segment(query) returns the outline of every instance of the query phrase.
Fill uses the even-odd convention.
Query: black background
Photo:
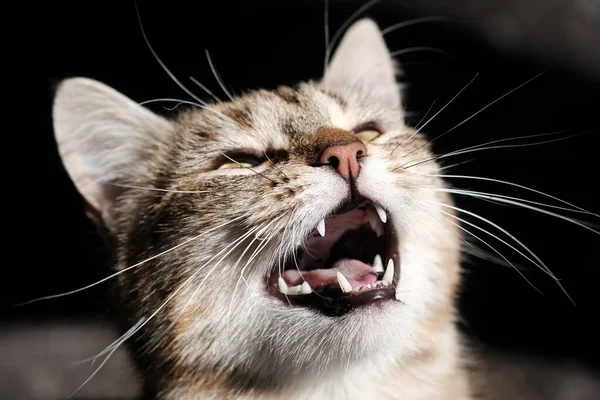
[[[34,6],[11,32],[7,65],[17,70],[5,75],[5,145],[5,220],[4,277],[1,281],[3,324],[52,318],[79,318],[109,314],[102,285],[72,296],[14,308],[16,303],[81,287],[107,275],[101,243],[83,212],[82,201],[62,167],[55,146],[51,122],[51,106],[54,84],[65,77],[84,76],[100,80],[139,102],[164,96],[190,100],[170,79],[150,53],[142,37],[133,2],[88,2]],[[447,159],[447,164],[474,159],[449,171],[455,174],[477,175],[510,181],[552,194],[595,213],[600,213],[600,196],[597,192],[600,142],[600,84],[560,65],[549,64],[523,54],[501,53],[455,23],[433,22],[399,30],[385,36],[391,51],[417,46],[430,46],[445,50],[449,56],[432,52],[413,52],[399,57],[407,87],[404,99],[411,124],[416,124],[436,99],[431,116],[478,73],[476,81],[453,103],[426,126],[425,132],[432,138],[459,123],[490,102],[549,67],[544,74],[434,143],[439,154],[496,139],[566,130],[561,136],[586,131],[583,135],[555,143],[529,147],[483,151]],[[509,249],[489,239],[506,256],[525,267],[522,272],[544,295],[535,290],[514,270],[472,257],[467,258],[464,290],[460,301],[464,331],[491,347],[579,360],[591,366],[600,367],[598,315],[600,236],[580,227],[531,211],[462,197],[457,199],[458,205],[496,221],[528,245],[551,268],[578,304],[573,306],[550,278]],[[207,48],[226,85],[234,92],[319,78],[324,64],[323,2],[171,2],[154,3],[138,2],[140,15],[150,41],[166,65],[194,92],[203,95],[187,78],[192,75],[225,99],[213,77],[204,54]],[[458,179],[452,181],[457,187],[506,194],[544,202],[551,200],[501,185]],[[393,8],[383,1],[367,12],[383,27],[418,16],[411,11]],[[331,35],[362,3],[332,2],[329,21]],[[150,107],[161,114],[173,104],[155,104]],[[569,214],[600,225],[600,217]],[[484,227],[482,220],[468,219]]]

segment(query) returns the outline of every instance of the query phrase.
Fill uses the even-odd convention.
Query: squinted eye
[[[362,124],[352,130],[359,138],[362,142],[368,142],[373,140],[381,135],[380,131],[374,123],[365,123],[367,124]]]
[[[214,169],[223,169],[246,168],[250,168],[255,167],[263,163],[267,159],[265,158],[259,157],[253,154],[245,153],[235,153],[231,154],[225,154],[218,160]]]
[[[380,136],[380,132],[375,130],[363,130],[365,131],[358,132],[357,135],[363,142],[368,142]]]
[[[253,165],[249,163],[225,163],[218,167],[218,169],[224,169],[243,168],[249,168],[253,167]]]

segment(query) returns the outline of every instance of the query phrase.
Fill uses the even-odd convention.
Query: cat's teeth
[[[308,283],[306,281],[302,283],[301,288],[301,294],[308,294],[312,293],[313,290],[312,289]]]
[[[323,218],[318,224],[317,227],[317,229],[320,235],[323,237],[325,236],[325,222]]]
[[[288,286],[285,281],[282,277],[279,277],[278,280],[278,288],[281,293],[285,295],[289,294],[288,293]]]
[[[392,259],[390,259],[387,266],[385,273],[382,279],[390,283],[394,282],[393,281],[394,275],[394,263]]]
[[[341,289],[344,293],[348,293],[352,291],[352,287],[348,281],[341,272],[338,271],[337,274],[338,283],[339,283]]]
[[[374,213],[374,212],[370,211],[366,214],[368,215],[368,220],[369,224],[372,229],[376,233],[377,237],[381,237],[382,236],[384,232],[384,228],[379,217]]]
[[[297,286],[288,287],[288,295],[298,295],[302,294],[302,285],[295,285]]]
[[[381,256],[378,254],[377,254],[374,259],[373,264],[373,268],[375,272],[379,273],[383,273],[384,271],[384,269]]]
[[[375,205],[375,208],[380,218],[383,223],[386,223],[387,219],[387,215],[384,209],[381,207],[377,205]]]

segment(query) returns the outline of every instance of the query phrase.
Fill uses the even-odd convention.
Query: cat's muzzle
[[[320,222],[299,248],[282,263],[275,266],[269,278],[269,290],[274,296],[291,305],[309,307],[320,311],[327,315],[335,316],[344,314],[357,307],[361,307],[385,301],[396,301],[396,287],[400,277],[400,260],[398,240],[396,232],[384,209],[370,201],[362,199],[345,205]]]

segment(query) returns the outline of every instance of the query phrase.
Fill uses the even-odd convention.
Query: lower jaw
[[[298,296],[288,296],[285,300],[289,301],[291,305],[296,305],[317,310],[328,316],[341,316],[355,309],[371,305],[378,305],[387,302],[396,300],[396,290],[394,286],[390,286],[371,290],[358,294],[352,294],[348,295],[342,294],[340,288],[324,288],[323,290],[306,295]]]

